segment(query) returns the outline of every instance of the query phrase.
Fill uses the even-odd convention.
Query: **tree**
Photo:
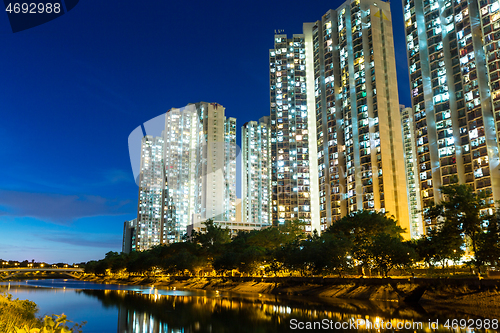
[[[277,229],[279,230],[281,236],[280,240],[282,245],[293,242],[293,241],[300,240],[305,238],[305,234],[304,229],[306,224],[299,220],[294,220],[292,221],[285,221],[285,223],[277,225]]]
[[[336,273],[342,276],[345,271],[353,266],[352,258],[350,255],[352,248],[352,236],[348,235],[328,233],[323,233],[320,238],[321,245],[316,260],[316,267],[322,267],[323,273],[329,273],[331,274]]]
[[[179,243],[174,243],[167,246],[162,246],[156,249],[156,252],[159,253],[158,258],[158,265],[166,272],[172,274],[180,274],[182,275],[187,271],[194,275],[200,268],[204,266],[205,261],[198,255],[200,250],[199,245],[188,242],[177,242]]]
[[[128,256],[128,260],[126,264],[126,268],[128,273],[134,273],[143,274],[151,270],[157,263],[154,257],[147,251],[132,251]]]
[[[111,269],[112,274],[113,273],[117,273],[122,270],[126,268],[126,264],[128,255],[124,253],[121,253],[110,251],[105,255],[104,261],[105,260],[107,264],[107,268]]]
[[[97,261],[93,260],[92,260],[88,262],[87,262],[85,266],[84,271],[87,274],[96,274],[96,270]]]
[[[351,266],[351,262],[349,259],[350,239],[337,234],[323,233],[320,237],[315,231],[304,240],[299,240],[286,244],[282,249],[282,256],[285,268],[298,271],[303,275],[308,275],[311,273],[315,275],[337,272],[340,276],[347,268]]]
[[[399,237],[395,237],[385,233],[381,233],[374,236],[372,242],[368,247],[368,251],[371,263],[373,267],[383,273],[383,275],[387,277],[390,270],[395,267],[402,267],[410,264],[413,251],[409,246],[402,242]]]
[[[280,255],[278,256],[282,261],[285,268],[291,271],[297,271],[303,276],[308,275],[307,273],[315,267],[310,267],[312,263],[311,239],[304,241],[295,240],[286,244],[281,248]]]
[[[212,264],[217,256],[222,254],[224,249],[224,244],[231,242],[230,232],[228,228],[224,229],[214,223],[213,220],[210,219],[203,223],[207,231],[203,232],[195,232],[194,230],[191,239],[195,244],[199,244],[201,248],[200,254],[203,254],[206,260]]]
[[[487,207],[484,200],[484,195],[474,193],[473,189],[469,185],[463,184],[452,184],[440,188],[444,198],[438,205],[431,206],[425,214],[426,218],[441,220],[440,224],[440,228],[446,228],[449,232],[456,233],[454,232],[463,233],[471,242],[475,258],[474,264],[479,267],[481,263],[476,256],[478,242],[482,231],[482,223],[484,219],[481,215],[481,210]]]
[[[94,274],[99,275],[106,275],[106,272],[108,268],[108,263],[103,259],[98,261],[97,261],[94,267]]]
[[[416,250],[420,259],[426,262],[429,266],[433,266],[437,262],[441,263],[443,269],[447,260],[458,261],[465,251],[462,250],[463,240],[459,230],[447,224],[443,224],[440,229],[434,228],[427,234],[416,241]]]
[[[384,213],[371,211],[359,211],[344,217],[336,223],[331,225],[324,233],[336,235],[338,237],[349,238],[352,242],[352,247],[350,250],[351,257],[360,263],[361,267],[373,268],[373,263],[372,261],[373,257],[372,252],[374,248],[372,246],[378,235],[383,234],[402,240],[401,235],[404,231],[393,218]]]
[[[492,266],[497,266],[500,261],[500,213],[498,210],[496,213],[488,218],[488,225],[485,232],[480,235],[478,242],[478,249],[476,255],[478,261],[483,263],[487,263]]]
[[[236,236],[228,246],[227,253],[232,253],[236,255],[237,260],[234,268],[238,269],[242,273],[246,273],[251,274],[259,271],[264,261],[266,261],[267,256],[270,252],[263,246],[255,242],[255,236],[258,231],[249,232],[243,231]]]
[[[241,260],[241,258],[240,254],[232,251],[224,251],[222,254],[215,258],[213,265],[213,268],[220,273],[224,273],[224,272],[233,270],[238,268],[238,265]]]

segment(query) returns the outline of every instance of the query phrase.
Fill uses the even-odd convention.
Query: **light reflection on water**
[[[8,290],[15,298],[32,300],[40,306],[39,315],[64,313],[75,322],[88,321],[82,332],[156,333],[187,332],[275,332],[297,331],[301,324],[313,321],[323,331],[356,331],[387,332],[395,330],[380,329],[389,322],[394,328],[407,326],[413,328],[398,330],[409,332],[419,331],[426,332],[449,331],[442,327],[447,318],[469,319],[478,317],[447,309],[431,308],[425,309],[418,305],[404,305],[394,302],[376,302],[312,298],[280,297],[272,295],[252,294],[244,295],[221,292],[189,291],[156,288],[152,286],[135,286],[104,284],[72,280],[54,279],[4,283],[0,283],[0,293]],[[440,326],[438,330],[429,328],[429,320],[434,321],[439,320]],[[372,323],[372,329],[366,330],[366,323]],[[335,329],[335,325],[343,325],[345,329]],[[456,332],[473,332],[470,330],[452,330]],[[416,326],[418,322],[422,323],[421,330]],[[353,329],[354,321],[358,326]]]

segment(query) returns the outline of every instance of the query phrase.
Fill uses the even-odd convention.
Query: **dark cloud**
[[[59,233],[57,234],[41,235],[40,238],[50,241],[78,246],[88,247],[105,248],[111,249],[112,248],[120,248],[122,240],[119,235],[91,235],[82,236],[82,234],[64,233]],[[92,239],[88,238],[92,237]]]
[[[135,205],[129,200],[116,200],[105,198],[100,196],[82,195],[70,195],[46,193],[36,193],[17,191],[0,190],[0,215],[31,217],[60,224],[68,224],[76,219],[84,217],[110,215],[117,215],[128,214],[136,209]]]
[[[24,251],[29,253],[38,252],[44,250],[46,250],[46,247],[36,246],[31,246],[11,244],[0,244],[0,250],[4,253],[10,252],[17,253]],[[7,259],[5,258],[4,258],[2,259]]]

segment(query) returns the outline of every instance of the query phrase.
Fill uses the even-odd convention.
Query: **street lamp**
[[[453,250],[454,254],[453,260],[454,266],[454,270],[453,272],[455,276],[456,273],[456,260],[455,262],[456,258],[456,249]]]

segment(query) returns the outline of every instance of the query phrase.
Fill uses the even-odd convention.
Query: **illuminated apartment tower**
[[[225,151],[225,162],[224,166],[225,186],[224,200],[225,206],[223,220],[226,221],[236,221],[236,164],[237,154],[238,156],[236,141],[236,119],[231,117],[230,117],[225,120],[225,135],[224,137],[225,143],[224,147]]]
[[[165,143],[164,157],[165,165],[165,174],[168,181],[168,192],[175,210],[175,223],[177,242],[184,234],[196,213],[201,220],[212,219],[219,221],[236,221],[236,119],[232,118],[226,119],[224,107],[216,103],[199,102],[180,109],[173,108],[166,113],[164,137]]]
[[[195,104],[199,120],[197,132],[204,135],[197,137],[198,153],[197,157],[196,177],[197,181],[195,201],[195,213],[201,215],[201,220],[210,219],[221,221],[235,221],[236,205],[236,118],[225,118],[225,108],[217,103],[208,103],[203,102]]]
[[[269,117],[262,117],[259,122],[251,121],[244,124],[242,128],[242,217],[241,221],[246,224],[251,223],[257,223],[267,225],[271,225],[271,203],[270,199],[271,183],[270,134]]]
[[[493,204],[494,200],[500,200],[500,178],[497,136],[492,108],[492,99],[499,109],[498,71],[496,50],[498,46],[494,31],[499,28],[498,15],[498,2],[486,1],[429,0],[423,1],[403,0],[411,92],[415,126],[420,187],[423,208],[442,199],[439,188],[450,183],[456,178],[462,184],[469,184],[478,192],[483,192],[488,195],[488,203]],[[426,221],[426,231],[432,227],[431,221]],[[485,38],[481,36],[484,28]]]
[[[146,250],[154,246],[161,244],[163,231],[164,212],[165,190],[164,192],[165,182],[163,168],[163,137],[144,136],[141,143],[141,155],[139,193],[137,222],[136,237],[136,250],[141,251]]]
[[[490,84],[492,104],[493,104],[494,119],[488,119],[484,122],[488,124],[488,128],[490,132],[494,129],[491,125],[492,122],[496,122],[496,128],[497,142],[500,142],[500,53],[500,1],[486,0],[479,1],[479,2],[483,35],[483,48],[485,53],[487,65],[487,71]],[[496,192],[495,194],[495,200],[499,200]]]
[[[312,210],[317,208],[311,195],[316,195],[318,191],[310,186],[317,186],[317,182],[311,179],[316,171],[317,159],[310,156],[314,147],[315,139],[315,127],[308,123],[315,123],[309,113],[314,111],[308,106],[307,99],[306,68],[306,51],[304,35],[294,35],[289,39],[284,34],[277,34],[274,40],[274,49],[270,49],[270,92],[271,114],[271,157],[272,177],[271,181],[272,189],[272,223],[276,224],[298,219],[306,223],[306,231],[319,230],[319,221]]]
[[[195,182],[194,175],[196,168],[196,160],[193,156],[197,146],[197,141],[194,139],[198,122],[198,117],[194,105],[190,105],[181,109],[172,109],[167,112],[165,116],[165,129],[163,133],[164,141],[164,158],[165,174],[169,184],[168,189],[168,194],[172,199],[175,209],[174,213],[176,221],[175,226],[175,241],[179,241],[183,235],[191,219],[194,209]]]
[[[304,24],[309,94],[316,112],[317,146],[321,229],[348,214],[361,210],[385,211],[394,216],[406,231],[405,237],[409,239],[409,223],[401,130],[391,15],[389,3],[377,0],[354,0],[343,3],[338,9],[329,11],[317,22]]]
[[[136,240],[137,222],[137,218],[134,219],[129,221],[125,221],[124,224],[123,238],[122,247],[122,252],[127,253],[129,253],[133,251],[136,251]]]
[[[418,165],[416,155],[416,149],[415,132],[413,118],[413,111],[411,107],[405,108],[405,105],[400,105],[401,125],[403,137],[404,157],[406,176],[406,181],[410,222],[410,233],[412,238],[419,238],[423,233],[420,193],[418,175]]]

